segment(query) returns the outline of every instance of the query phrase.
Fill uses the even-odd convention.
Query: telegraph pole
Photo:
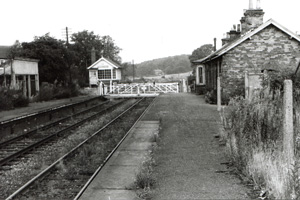
[[[135,72],[134,61],[135,60],[132,60],[133,72],[133,82],[134,80]]]
[[[69,32],[71,31],[73,31],[68,28],[68,27],[64,27],[66,28],[62,29],[62,35],[64,39],[65,37],[66,42],[66,46],[70,45],[69,44]]]
[[[67,47],[69,44],[69,40],[68,31],[68,27],[66,27],[66,41]]]

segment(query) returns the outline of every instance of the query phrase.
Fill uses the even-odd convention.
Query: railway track
[[[105,102],[84,110],[75,114],[68,116],[50,123],[40,128],[33,129],[29,132],[10,139],[1,143],[0,144],[0,166],[6,165],[6,167],[1,169],[8,169],[12,167],[9,164],[10,161],[14,161],[14,163],[18,160],[22,160],[22,155],[26,154],[27,152],[35,150],[36,151],[40,149],[38,147],[60,137],[65,136],[70,133],[71,130],[96,117],[110,111],[118,106],[124,102],[122,101],[112,105],[105,105],[109,102]]]
[[[100,169],[110,157],[127,135],[129,131],[141,117],[149,105],[153,102],[153,98],[147,98],[138,101],[116,117],[111,120],[67,153],[58,159],[37,175],[5,199],[62,199],[73,199],[79,197],[88,184],[87,182],[92,180],[91,176],[93,175],[95,171]]]

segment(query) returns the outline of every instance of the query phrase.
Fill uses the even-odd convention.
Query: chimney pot
[[[249,0],[249,10],[252,10],[253,8],[253,0]]]
[[[260,0],[257,0],[256,5],[256,9],[261,9],[261,4]]]
[[[241,25],[239,23],[237,26],[237,32],[241,32]]]

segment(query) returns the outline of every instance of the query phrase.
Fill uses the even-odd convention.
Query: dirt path
[[[227,166],[220,164],[226,162],[224,154],[224,147],[220,147],[217,140],[213,135],[218,133],[220,126],[220,118],[215,106],[206,104],[203,97],[191,94],[182,93],[180,94],[172,94],[160,96],[155,105],[146,116],[144,120],[161,120],[161,125],[160,138],[158,142],[158,148],[154,154],[154,158],[157,165],[154,169],[157,180],[156,187],[152,194],[152,199],[156,200],[173,199],[171,200],[214,199],[249,199],[246,194],[250,190],[241,184],[240,180],[233,175],[228,173]]]

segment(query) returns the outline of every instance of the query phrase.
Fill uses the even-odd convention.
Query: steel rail
[[[61,105],[53,108],[51,108],[44,110],[32,113],[25,115],[24,115],[10,119],[2,121],[0,121],[0,129],[8,126],[11,124],[18,122],[16,121],[21,121],[35,117],[39,116],[40,115],[50,113],[57,110],[67,108],[78,105],[90,102],[91,101],[95,100],[101,97],[95,97],[93,98],[73,103]]]
[[[63,133],[73,129],[92,119],[99,115],[104,113],[108,110],[121,104],[124,101],[122,101],[110,107],[100,111],[97,113],[74,124],[65,128],[46,137],[35,143],[12,154],[5,158],[0,160],[0,166],[2,166],[6,164],[10,161],[31,150],[53,139],[58,136],[62,135]]]
[[[37,175],[22,186],[12,194],[8,197],[7,196],[6,200],[10,200],[14,198],[30,186],[36,181],[41,178],[43,177],[53,169],[58,164],[64,159],[73,154],[78,149],[82,146],[88,141],[92,139],[94,137],[111,124],[122,116],[130,110],[135,106],[141,102],[144,98],[142,98],[124,111],[116,117],[101,128],[95,132],[90,136],[75,147],[63,156],[57,160],[41,172]]]
[[[94,173],[82,188],[79,192],[74,199],[74,200],[78,200],[87,188],[98,174],[104,166],[112,156],[119,147],[127,137],[132,130],[140,120],[152,106],[154,103],[156,99],[155,97],[149,106],[148,106],[144,111],[141,115],[127,132],[124,136],[116,146],[110,153],[103,162],[97,169]]]
[[[102,106],[105,104],[110,103],[107,101],[104,102],[98,105],[94,106],[90,108],[77,113],[55,121],[51,123],[41,127],[37,128],[34,129],[28,132],[18,136],[10,139],[3,142],[0,142],[0,148],[2,148],[2,146],[7,145],[17,140],[21,139],[37,132],[38,131],[44,130],[56,125],[63,122],[64,121],[68,120],[79,115],[84,114],[94,109],[98,109],[96,108]]]

